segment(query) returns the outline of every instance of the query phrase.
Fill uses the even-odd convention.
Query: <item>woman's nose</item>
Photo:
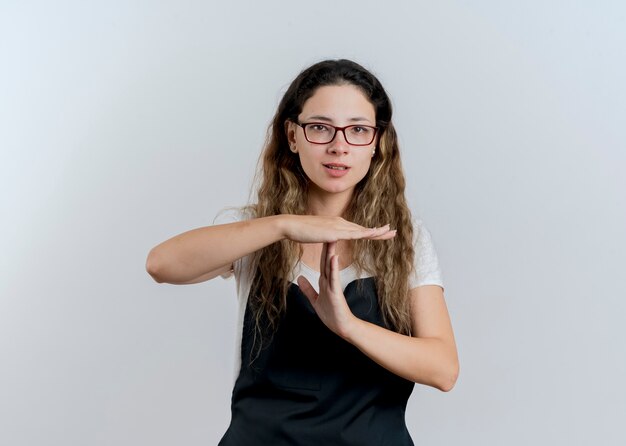
[[[329,145],[328,150],[332,153],[345,153],[349,151],[349,144],[346,140],[344,130],[337,130],[335,136]]]

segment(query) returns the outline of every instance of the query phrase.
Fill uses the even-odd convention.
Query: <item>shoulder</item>
[[[414,232],[413,236],[414,256],[414,270],[410,280],[410,289],[424,285],[440,285],[443,289],[443,282],[442,273],[434,241],[431,233],[422,219],[418,217],[413,217],[413,228]]]
[[[428,228],[423,220],[419,217],[412,217],[413,231],[413,237],[414,247],[423,249],[431,247],[432,243],[432,236]]]
[[[249,206],[237,207],[225,207],[220,210],[215,216],[213,220],[213,225],[216,225],[232,223],[240,221],[248,220],[254,218],[254,206],[248,205]]]

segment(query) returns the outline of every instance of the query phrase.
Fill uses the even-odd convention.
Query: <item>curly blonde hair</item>
[[[299,157],[290,151],[285,128],[286,120],[296,121],[305,103],[319,87],[350,84],[359,88],[373,105],[376,113],[376,124],[379,129],[378,149],[367,174],[356,186],[344,218],[366,227],[379,227],[388,223],[398,231],[393,239],[385,241],[357,240],[352,243],[353,262],[359,271],[365,270],[374,275],[381,313],[388,328],[403,334],[410,334],[411,326],[408,296],[410,274],[414,266],[413,227],[404,192],[405,182],[396,133],[391,121],[392,109],[388,95],[376,77],[357,63],[343,59],[322,61],[301,72],[288,88],[279,105],[268,131],[266,143],[260,159],[257,182],[258,186],[256,203],[249,206],[248,210],[257,218],[281,214],[306,215],[309,181],[300,164]],[[301,245],[289,240],[283,240],[266,247],[257,252],[251,265],[253,276],[250,300],[256,324],[255,341],[258,335],[272,334],[276,329],[281,316],[286,311],[289,282],[285,278],[290,277],[302,253]]]

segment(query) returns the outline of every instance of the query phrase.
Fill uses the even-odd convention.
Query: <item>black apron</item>
[[[289,286],[287,308],[272,339],[264,338],[262,351],[253,350],[254,319],[248,303],[244,317],[241,356],[241,369],[232,394],[232,416],[230,426],[220,442],[219,446],[320,446],[347,445],[398,446],[413,445],[405,423],[405,408],[415,384],[388,371],[371,360],[355,347],[332,332],[318,318],[308,300],[295,283]],[[344,294],[351,310],[357,317],[385,327],[378,303],[374,277],[352,281],[346,288]]]

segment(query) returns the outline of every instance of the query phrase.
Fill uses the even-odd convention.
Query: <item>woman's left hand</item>
[[[341,337],[345,338],[350,326],[356,318],[349,308],[344,295],[339,277],[339,269],[338,260],[339,256],[335,254],[336,242],[324,243],[321,256],[320,263],[319,294],[317,293],[308,280],[302,276],[298,277],[297,281],[301,290],[305,295],[324,324],[332,331]]]
[[[307,279],[301,276],[297,280],[299,286],[324,324],[332,331],[348,342],[352,344],[368,357],[389,371],[401,377],[414,382],[429,385],[444,391],[450,390],[455,384],[459,369],[456,347],[443,294],[443,288],[436,285],[429,285],[417,287],[411,290],[408,297],[413,303],[414,336],[405,335],[357,318],[351,311],[346,301],[339,278],[338,256],[335,254],[336,242],[324,243],[320,264],[319,293],[315,291]]]

